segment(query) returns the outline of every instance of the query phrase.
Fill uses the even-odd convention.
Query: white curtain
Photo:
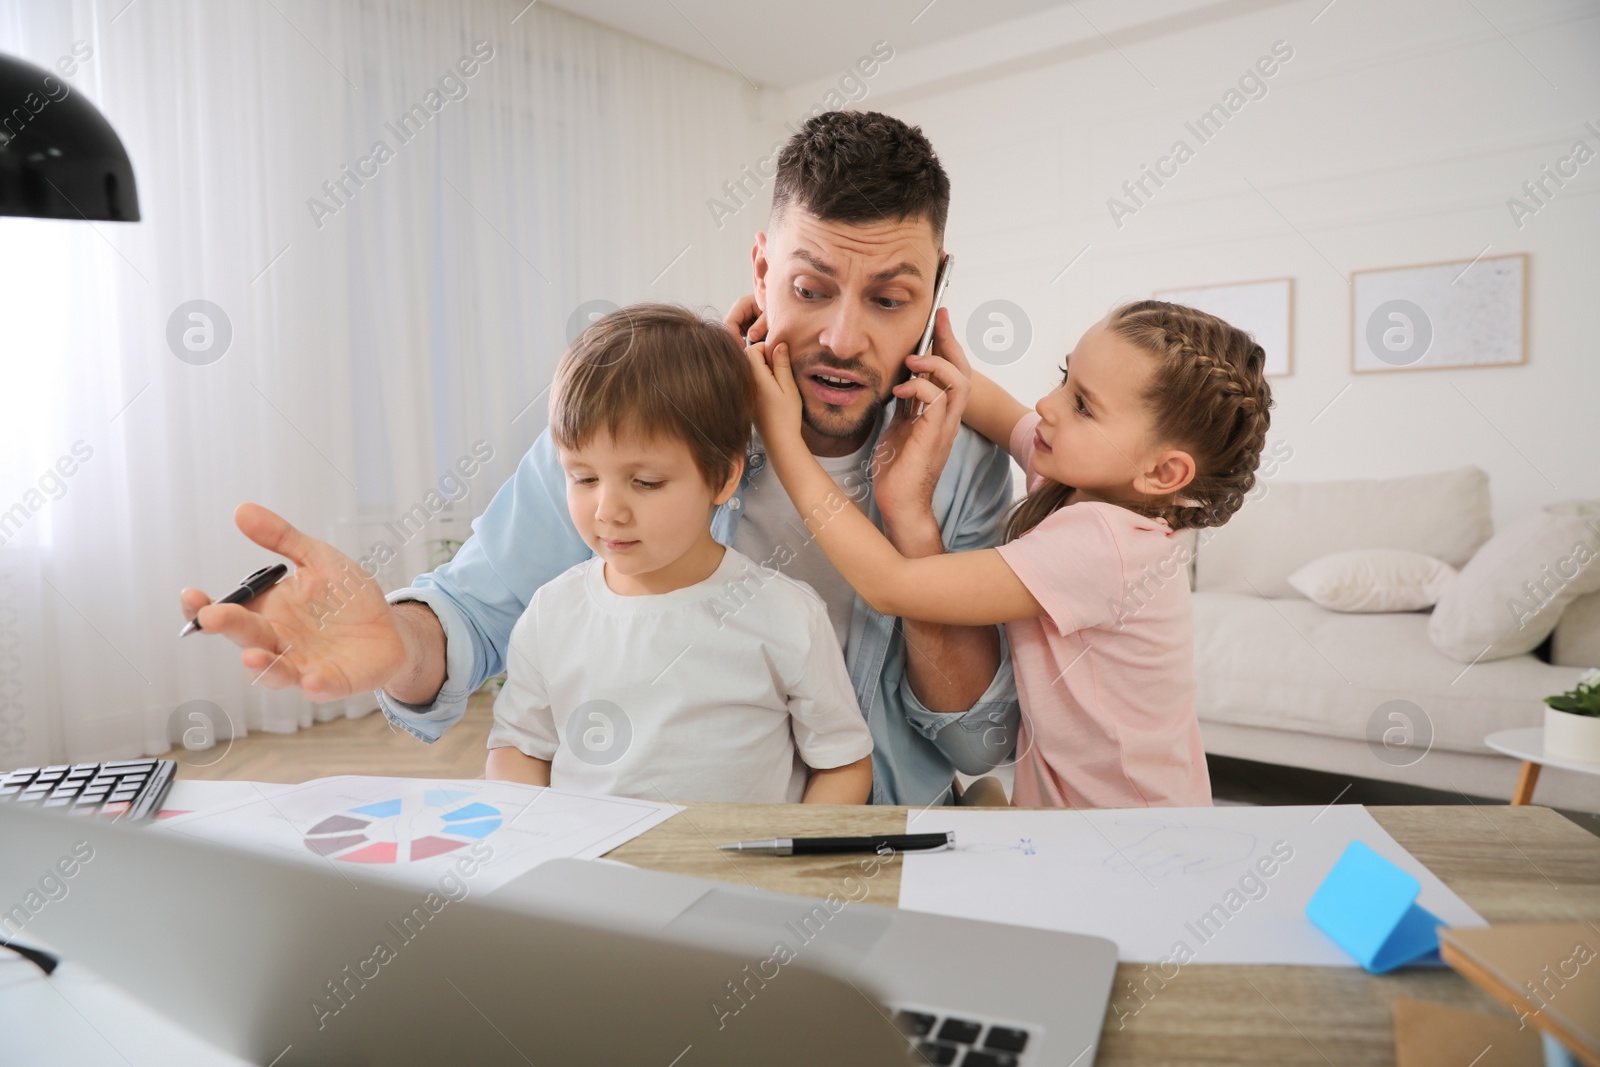
[[[369,696],[325,706],[251,684],[231,644],[197,635],[179,641],[178,589],[195,584],[218,596],[271,558],[239,535],[230,516],[240,501],[258,501],[360,560],[382,542],[394,557],[379,573],[386,590],[429,568],[440,538],[459,538],[546,423],[545,390],[574,312],[589,301],[673,300],[714,309],[748,288],[751,217],[720,229],[706,203],[771,141],[744,79],[538,4],[426,0],[112,0],[105,4],[0,0],[0,50],[47,68],[98,105],[130,151],[143,219],[135,224],[0,220],[0,767],[163,753],[180,734],[174,711],[191,700],[213,702],[241,729],[284,731],[374,707]],[[214,304],[192,319],[181,306],[199,299]]]

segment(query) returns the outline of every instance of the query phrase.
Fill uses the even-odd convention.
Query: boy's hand
[[[873,774],[872,759],[870,755],[841,767],[822,770],[811,769],[802,803],[825,804],[866,804],[870,798]]]
[[[787,344],[778,342],[769,355],[765,342],[751,345],[746,351],[756,384],[757,406],[757,429],[769,450],[780,450],[800,441],[803,401],[791,371]]]
[[[512,746],[491,747],[486,761],[485,780],[515,782],[546,787],[550,786],[551,762],[526,755]]]

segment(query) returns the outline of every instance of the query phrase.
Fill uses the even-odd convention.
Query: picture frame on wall
[[[1283,377],[1292,373],[1294,320],[1293,315],[1294,282],[1291,276],[1196,287],[1158,290],[1152,294],[1155,299],[1183,305],[1214,315],[1249,334],[1261,345],[1266,356],[1265,372],[1268,377]]]
[[[1454,369],[1519,365],[1527,362],[1528,253],[1513,253],[1500,256],[1354,271],[1350,275],[1351,329],[1351,368],[1354,373],[1389,373],[1399,371]]]

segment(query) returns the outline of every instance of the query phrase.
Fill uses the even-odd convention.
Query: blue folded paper
[[[1445,923],[1414,902],[1421,888],[1418,880],[1358,840],[1352,841],[1306,906],[1306,916],[1350,954],[1370,973],[1381,974],[1412,962],[1439,962],[1437,929]]]

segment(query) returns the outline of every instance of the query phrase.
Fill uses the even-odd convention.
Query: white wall
[[[1294,450],[1277,478],[1311,480],[1412,474],[1471,464],[1490,472],[1497,526],[1547,501],[1600,497],[1600,351],[1593,308],[1600,271],[1600,158],[1590,162],[1537,214],[1516,227],[1505,202],[1581,137],[1600,152],[1600,139],[1583,122],[1600,123],[1600,9],[1591,3],[1409,2],[1313,2],[1217,4],[1203,10],[1234,17],[1171,19],[1172,32],[1117,35],[1107,5],[1082,4],[1117,48],[1078,23],[1075,42],[1049,42],[1044,16],[1025,34],[994,30],[937,56],[897,55],[875,92],[857,106],[881,108],[924,127],[952,176],[954,197],[946,246],[960,258],[952,305],[958,329],[981,301],[1002,296],[1023,306],[1035,331],[1029,354],[992,374],[1029,403],[1058,381],[1057,366],[1080,332],[1117,302],[1164,288],[1292,275],[1296,283],[1293,375],[1275,379],[1274,437]],[[1476,257],[1487,246],[1490,254],[1530,253],[1528,364],[1519,367],[1355,375],[1350,372],[1349,274],[1351,270]],[[1105,202],[1181,137],[1198,144],[1182,125],[1216,102],[1278,40],[1294,50],[1266,87],[1119,228]],[[977,71],[940,73],[958,55]],[[983,69],[981,49],[1008,57]],[[788,93],[791,103],[816,93],[812,85]],[[1035,56],[1017,55],[1037,35]]]

